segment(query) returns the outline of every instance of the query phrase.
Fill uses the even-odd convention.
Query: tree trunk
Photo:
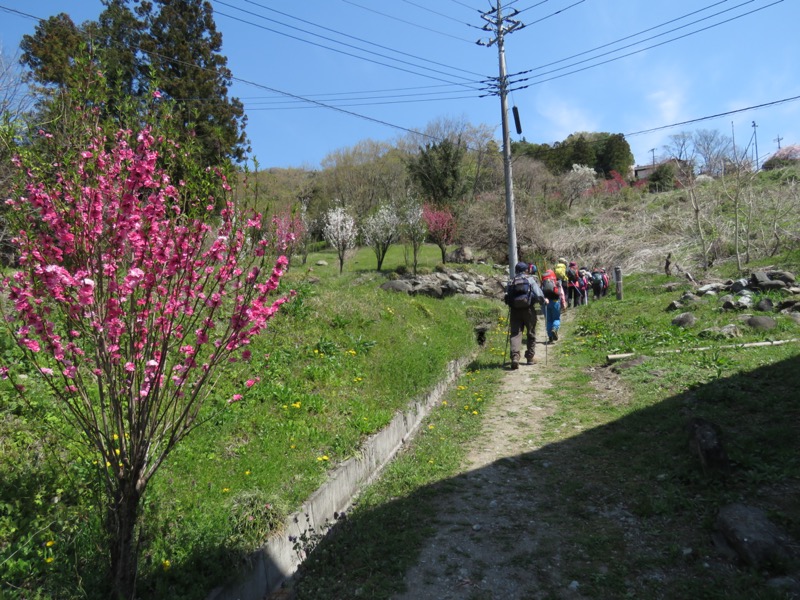
[[[138,557],[137,553],[136,534],[138,519],[138,507],[141,496],[140,492],[136,489],[135,478],[129,481],[122,481],[113,498],[113,504],[109,507],[108,522],[108,530],[110,537],[110,547],[111,573],[114,586],[111,597],[116,600],[133,600],[135,596]]]

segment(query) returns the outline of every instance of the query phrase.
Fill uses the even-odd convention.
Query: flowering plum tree
[[[325,223],[323,231],[323,235],[328,244],[336,249],[339,260],[340,274],[343,270],[343,265],[347,251],[355,246],[357,234],[357,228],[354,218],[347,213],[343,207],[337,207],[330,210],[325,216]]]
[[[306,241],[307,233],[307,228],[306,221],[304,217],[304,211],[300,210],[288,210],[282,213],[274,215],[271,221],[271,226],[268,231],[267,240],[270,246],[277,249],[287,257],[287,269],[293,255],[297,249],[302,249]]]
[[[427,226],[423,216],[423,208],[417,201],[409,197],[405,205],[402,210],[401,225],[401,231],[403,237],[411,248],[413,272],[417,274],[418,256],[419,250],[427,234]]]
[[[377,260],[377,269],[380,270],[387,251],[396,238],[399,232],[400,223],[400,219],[395,210],[388,206],[381,206],[377,212],[367,218],[362,226],[362,231],[365,243],[371,247],[375,253]]]
[[[448,245],[452,244],[455,239],[456,225],[455,218],[449,209],[437,209],[427,203],[423,207],[423,219],[426,223],[429,238],[440,248],[443,263],[446,263],[446,250]]]
[[[576,200],[587,192],[594,186],[596,178],[596,174],[593,168],[585,165],[573,164],[572,170],[565,175],[562,183],[564,194],[568,202],[568,208],[571,209],[574,202]]]
[[[19,196],[6,201],[21,227],[14,241],[20,255],[20,270],[2,281],[0,300],[9,331],[50,390],[66,421],[79,431],[97,457],[105,492],[112,585],[120,598],[131,599],[135,594],[140,503],[151,479],[176,445],[197,426],[243,394],[221,399],[213,394],[221,365],[249,358],[248,344],[268,323],[288,297],[272,298],[286,267],[286,258],[267,251],[265,240],[244,252],[247,231],[261,228],[261,215],[243,215],[228,201],[218,218],[199,221],[182,214],[179,188],[157,166],[156,138],[148,127],[135,134],[121,130],[112,141],[98,136],[77,155],[76,164],[59,166],[56,177],[45,177],[37,169],[26,169],[26,186]],[[16,365],[3,365],[0,371],[24,395]],[[243,385],[242,393],[256,381],[255,377]],[[213,198],[206,210],[213,212]]]

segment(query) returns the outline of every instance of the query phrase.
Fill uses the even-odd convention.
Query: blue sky
[[[800,143],[800,41],[800,1],[787,0],[504,0],[524,26],[506,37],[506,61],[513,83],[508,105],[519,109],[523,133],[511,138],[552,144],[579,130],[625,133],[638,165],[662,156],[670,135],[702,129],[719,130],[754,158],[756,145],[760,163],[780,147]],[[367,139],[390,142],[441,118],[489,126],[501,140],[501,105],[497,96],[483,96],[483,80],[499,75],[497,46],[483,47],[474,41],[490,39],[479,13],[496,4],[482,0],[211,0],[234,81],[231,94],[243,100],[248,117],[247,132],[261,167],[318,167],[327,154]],[[33,32],[36,22],[4,8],[43,18],[66,11],[76,23],[96,18],[103,7],[99,0],[0,0],[0,43],[6,55],[15,53],[22,35]]]

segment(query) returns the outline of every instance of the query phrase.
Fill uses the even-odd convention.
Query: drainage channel
[[[314,532],[323,532],[336,520],[336,515],[346,511],[359,491],[373,480],[398,452],[417,432],[421,423],[468,364],[473,360],[475,354],[449,363],[445,376],[424,398],[414,401],[406,410],[395,415],[389,425],[366,440],[358,454],[333,468],[324,484],[307,499],[298,511],[288,517],[281,532],[269,539],[261,549],[253,553],[235,583],[212,590],[205,600],[262,600],[294,574],[302,561],[293,541]]]

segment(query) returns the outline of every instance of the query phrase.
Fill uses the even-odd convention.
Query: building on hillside
[[[763,162],[762,169],[765,170],[770,170],[800,164],[800,145],[790,145],[780,149],[770,157],[770,158]]]
[[[685,172],[689,167],[689,162],[681,159],[672,158],[646,165],[634,166],[634,180],[639,181],[637,180],[647,179],[659,167],[666,164],[672,164],[674,168],[676,176],[677,176]]]

